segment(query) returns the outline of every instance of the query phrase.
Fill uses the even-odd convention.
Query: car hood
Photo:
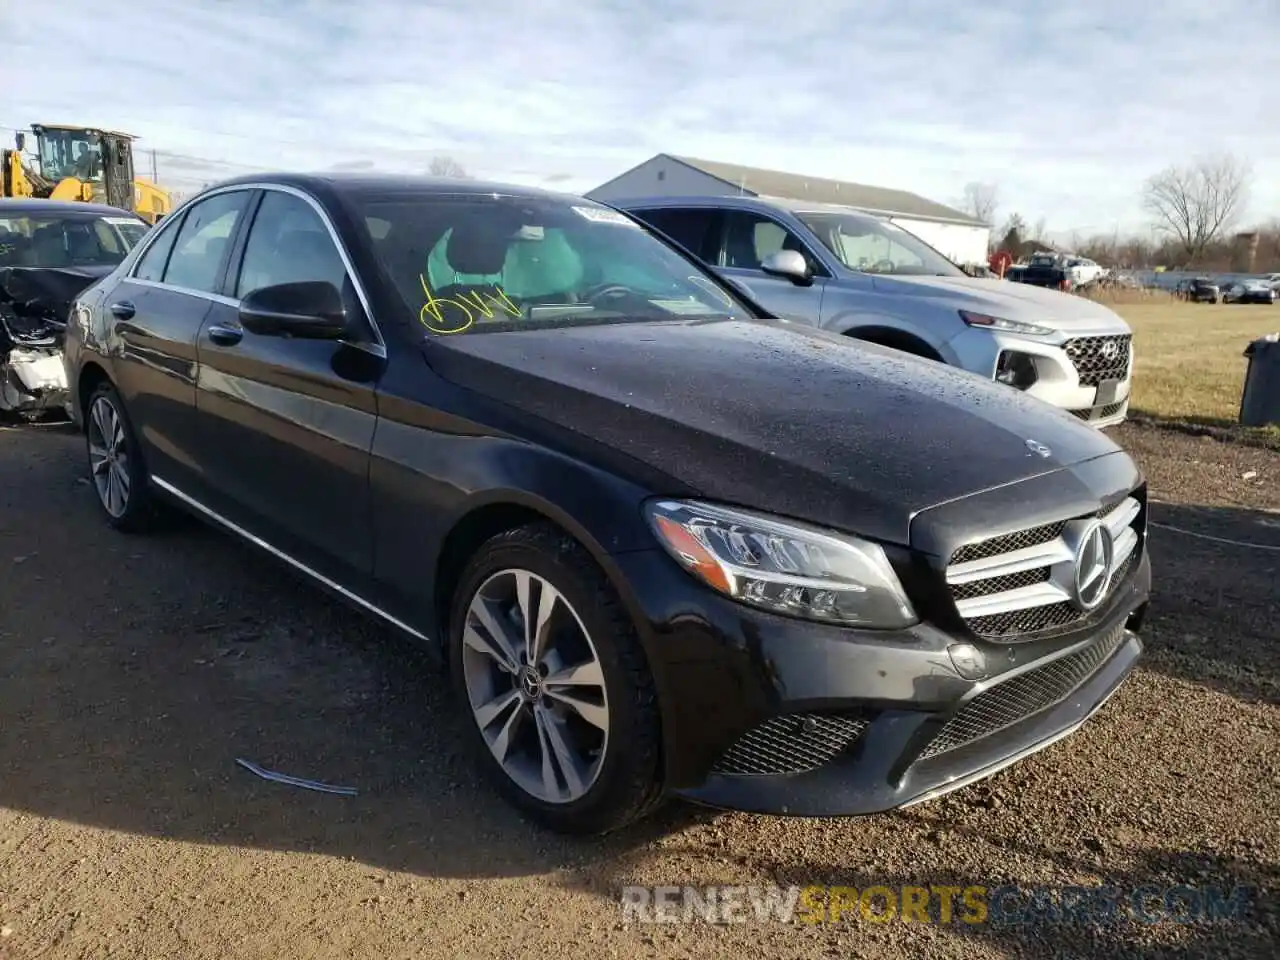
[[[1038,286],[991,278],[913,277],[879,276],[872,281],[877,292],[888,295],[936,298],[952,307],[987,314],[1005,319],[1040,324],[1070,333],[1089,332],[1128,332],[1129,328],[1120,316],[1103,305],[1085,298]]]
[[[424,356],[443,378],[562,428],[578,454],[601,448],[645,464],[701,496],[906,544],[911,515],[925,508],[1118,451],[1113,441],[1067,414],[1009,388],[947,366],[785,322],[724,320],[610,324],[463,335],[429,340]]]

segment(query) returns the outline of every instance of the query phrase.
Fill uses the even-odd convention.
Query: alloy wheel
[[[131,485],[129,451],[123,423],[113,404],[105,396],[99,396],[93,402],[89,411],[87,436],[92,479],[103,507],[113,518],[120,519],[128,508]]]
[[[524,569],[505,569],[487,578],[470,600],[463,629],[463,677],[474,719],[492,754],[507,775],[527,794],[549,804],[566,804],[582,798],[597,780],[608,747],[609,709],[604,676],[598,653],[584,624],[565,596],[545,578]]]

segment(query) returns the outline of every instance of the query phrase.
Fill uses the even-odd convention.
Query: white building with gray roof
[[[842,206],[886,218],[916,235],[957,264],[986,264],[991,226],[963,212],[906,191],[665,154],[659,154],[587,193],[587,197],[602,202],[648,197],[745,195],[773,199]]]

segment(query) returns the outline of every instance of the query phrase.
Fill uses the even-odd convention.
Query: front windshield
[[[55,181],[70,177],[82,180],[100,180],[102,176],[102,145],[98,134],[82,130],[55,130],[43,129],[40,134],[39,150],[41,173],[45,178]]]
[[[429,331],[438,334],[489,332],[547,325],[574,325],[606,322],[752,316],[752,312],[700,269],[629,218],[591,201],[512,197],[421,195],[364,201],[362,211],[372,247],[405,302]]]
[[[91,216],[0,216],[0,267],[48,267],[113,266],[121,262],[137,240],[131,241],[103,218]]]
[[[830,251],[849,269],[868,273],[896,275],[966,277],[965,273],[935,250],[906,230],[886,220],[852,214],[829,212],[801,212],[796,215],[813,231]]]

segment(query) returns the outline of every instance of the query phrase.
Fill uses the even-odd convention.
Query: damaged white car
[[[116,267],[150,227],[146,222],[124,210],[94,204],[31,199],[0,199],[0,415],[33,417],[65,411],[67,388],[61,350],[69,311],[77,295]]]

